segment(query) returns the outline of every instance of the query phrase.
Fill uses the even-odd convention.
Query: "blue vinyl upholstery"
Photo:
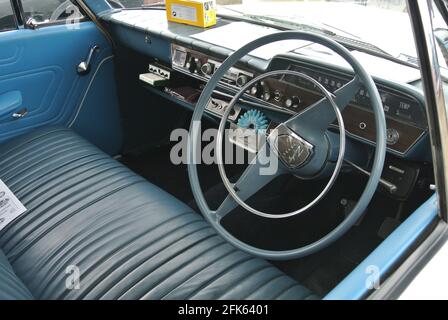
[[[9,298],[65,299],[307,299],[317,298],[310,291],[265,261],[251,256],[234,248],[216,233],[202,217],[187,206],[157,187],[151,184],[102,152],[68,129],[51,127],[29,133],[0,146],[0,177],[26,206],[27,211],[0,232],[0,248],[8,259],[0,257],[0,266],[12,280],[0,282],[0,299],[10,292]],[[67,270],[71,266],[79,267],[80,274],[80,290],[66,289]]]
[[[33,297],[21,280],[17,277],[7,259],[0,249],[0,300],[26,300],[33,299]]]
[[[44,26],[35,30],[21,29],[0,33],[0,143],[39,127],[51,125],[62,125],[73,128],[109,154],[117,154],[121,149],[121,126],[115,84],[113,53],[111,45],[93,22],[85,21],[70,29],[65,25]],[[81,76],[76,71],[79,63],[87,58],[90,48],[97,44],[101,50],[92,58],[91,71],[88,75]],[[22,119],[16,120],[10,115],[24,108],[28,109],[28,114]]]

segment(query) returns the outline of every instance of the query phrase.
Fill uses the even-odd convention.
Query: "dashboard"
[[[241,33],[255,37],[259,35],[279,31],[268,27],[221,18],[213,28],[205,29],[167,22],[165,12],[161,10],[125,10],[118,12],[112,12],[102,17],[117,42],[145,56],[150,64],[162,67],[162,74],[171,74],[171,79],[162,79],[159,83],[170,82],[167,87],[156,88],[144,85],[154,93],[160,94],[186,108],[193,109],[201,89],[226,57],[243,44],[240,37],[228,37],[228,27],[234,24]],[[419,161],[431,161],[430,145],[420,70],[355,51],[351,52],[373,77],[383,101],[388,131],[387,138],[388,153],[403,159]],[[233,94],[254,77],[272,70],[293,70],[309,75],[332,92],[351,80],[353,76],[349,68],[326,52],[302,42],[296,46],[287,48],[271,46],[269,50],[246,56],[226,74],[217,88],[222,96],[215,96],[207,108],[207,114],[216,119],[222,114]],[[251,108],[263,109],[274,125],[299,112],[322,98],[322,94],[311,84],[294,77],[286,76],[274,78],[268,78],[257,84],[242,96],[240,108],[230,115],[234,123],[244,111]],[[343,112],[347,136],[368,146],[375,147],[375,122],[368,95],[362,88]],[[333,123],[332,128],[337,131],[337,124]]]
[[[387,123],[387,142],[389,151],[402,156],[406,155],[419,141],[427,132],[427,125],[422,96],[416,91],[392,83],[388,84],[376,82],[382,100]],[[255,84],[242,96],[247,100],[257,102],[260,106],[270,110],[290,115],[296,114],[323,98],[323,94],[310,82],[301,78],[289,75],[268,78]],[[273,58],[264,72],[275,70],[291,70],[303,73],[313,78],[333,93],[354,78],[346,71],[338,70],[309,63],[296,59],[290,55],[278,55]],[[343,116],[348,136],[371,144],[375,144],[375,119],[370,103],[370,98],[368,92],[361,88],[348,106],[344,109]],[[209,79],[221,64],[223,60],[200,51],[172,43],[171,48],[172,69],[205,82]],[[252,79],[263,72],[245,67],[237,66],[230,69],[222,79],[219,86],[231,92],[235,92],[245,85]],[[337,128],[337,124],[333,123],[332,127]]]

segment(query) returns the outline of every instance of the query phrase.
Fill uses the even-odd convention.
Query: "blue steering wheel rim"
[[[369,204],[375,193],[383,170],[386,152],[386,121],[380,95],[371,76],[350,52],[344,47],[335,41],[326,37],[312,33],[296,31],[284,31],[265,36],[255,40],[238,49],[226,59],[209,80],[202,93],[196,105],[191,122],[188,140],[188,175],[195,200],[200,210],[207,220],[221,236],[236,247],[255,256],[270,260],[289,260],[299,258],[320,251],[331,244],[345,234],[359,219]],[[252,246],[236,238],[224,228],[214,216],[207,203],[200,185],[196,163],[199,163],[197,157],[200,146],[200,137],[201,133],[198,127],[209,101],[216,86],[227,71],[242,58],[254,50],[264,45],[284,40],[303,40],[313,42],[324,46],[332,50],[346,60],[354,70],[354,75],[358,76],[365,88],[369,92],[371,103],[375,118],[376,132],[376,146],[370,178],[358,202],[346,219],[330,232],[318,240],[305,246],[289,250],[268,250]]]

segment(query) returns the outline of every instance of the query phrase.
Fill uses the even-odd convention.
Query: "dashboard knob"
[[[191,57],[189,61],[187,62],[186,67],[191,73],[197,73],[201,68],[201,63],[199,59]]]
[[[287,108],[291,108],[296,109],[300,106],[301,102],[300,98],[298,96],[294,96],[285,100],[285,105]]]
[[[206,75],[211,75],[213,70],[213,65],[211,63],[207,62],[208,63],[203,64],[201,68],[201,72]]]
[[[274,99],[276,102],[280,102],[281,101],[283,96],[281,92],[279,90],[275,90],[274,95]]]
[[[194,72],[199,73],[201,69],[202,64],[200,60],[197,58],[195,58],[194,61],[195,65],[195,69]]]
[[[191,73],[195,73],[194,72],[196,69],[196,63],[195,63],[193,58],[192,58],[187,62],[186,67]]]
[[[256,85],[254,86],[250,89],[250,94],[255,96],[257,94],[258,90],[257,86]]]
[[[263,87],[260,83],[256,83],[250,90],[250,94],[256,97],[261,98],[263,94]]]
[[[390,145],[394,145],[397,143],[398,143],[400,137],[398,132],[397,130],[393,128],[389,128],[388,130],[387,128],[387,135],[386,133],[387,140],[387,144]]]
[[[265,91],[263,94],[263,100],[268,101],[270,100],[272,96],[270,91]]]
[[[242,87],[247,84],[248,80],[249,80],[247,76],[243,74],[241,75],[239,75],[236,81],[237,86]]]

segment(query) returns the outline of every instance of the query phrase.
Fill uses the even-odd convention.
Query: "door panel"
[[[93,22],[81,22],[75,26],[71,25],[60,25],[46,26],[35,30],[21,29],[10,31],[0,32],[0,97],[17,91],[21,97],[21,104],[9,115],[1,116],[0,121],[0,143],[29,130],[40,126],[59,124],[76,127],[84,136],[86,132],[101,133],[106,136],[108,132],[112,132],[117,141],[107,141],[108,146],[102,146],[100,141],[93,136],[85,138],[96,140],[100,147],[111,153],[118,153],[121,142],[121,129],[119,128],[117,99],[115,90],[105,91],[108,87],[113,89],[115,85],[113,68],[112,51],[109,43]],[[92,116],[97,115],[101,120],[101,113],[105,111],[102,105],[105,95],[113,118],[109,123],[99,123],[94,130],[88,130],[79,121],[82,117],[83,112],[87,112]],[[77,67],[80,62],[86,60],[90,50],[95,44],[100,47],[99,52],[95,53],[92,60],[90,73],[84,76],[77,74]],[[25,108],[29,111],[25,117],[18,119],[13,118],[11,114]],[[95,88],[95,81],[103,81],[102,91],[92,91],[91,87]],[[96,74],[101,74],[105,72],[98,69],[108,69],[109,78],[100,77],[96,78]],[[84,102],[86,96],[90,97],[87,106]],[[3,109],[9,107],[0,105],[0,114]],[[94,113],[98,106],[98,114]]]
[[[12,92],[7,92],[0,95],[0,122],[7,121],[14,113],[18,111],[18,109],[22,104],[22,96],[20,91],[10,91]]]

